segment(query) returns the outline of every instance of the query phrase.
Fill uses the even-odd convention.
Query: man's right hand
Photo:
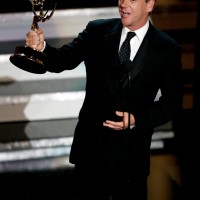
[[[128,112],[116,111],[116,115],[120,117],[121,117],[121,121],[118,121],[106,120],[103,122],[103,126],[107,127],[111,129],[117,130],[121,130],[129,128],[132,128],[128,126],[129,124],[129,114]],[[130,125],[133,126],[135,125],[135,118],[132,113],[131,115],[130,113]]]
[[[26,35],[26,46],[27,46],[40,51],[44,49],[44,34],[42,29],[38,29],[37,31],[29,31]]]

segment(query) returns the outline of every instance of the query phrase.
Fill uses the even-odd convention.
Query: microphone
[[[131,70],[132,64],[131,60],[128,60],[122,64],[121,65],[122,68],[124,72],[124,80],[125,78],[124,82],[126,82],[127,79],[128,95],[128,128],[131,129],[130,117],[131,107],[131,90],[130,92],[131,86]]]

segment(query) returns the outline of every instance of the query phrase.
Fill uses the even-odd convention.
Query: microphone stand
[[[128,129],[132,129],[130,128],[131,124],[130,120],[131,106],[131,90],[130,92],[131,86],[131,73],[128,66],[126,66],[127,63],[127,65],[129,65],[129,62],[126,63],[126,64],[121,64],[121,66],[120,67],[124,69],[124,75],[122,76],[125,76],[121,78],[123,79],[120,79],[121,84],[123,84],[123,81],[127,80],[128,93],[127,97],[128,95],[128,101],[127,99],[128,107]],[[123,90],[122,87],[121,90]]]
[[[131,75],[129,71],[128,72],[128,128],[129,130],[131,125],[130,122],[130,117],[131,105],[131,101],[130,98],[131,100],[130,96],[131,98],[130,92],[131,86],[130,82],[131,84]]]

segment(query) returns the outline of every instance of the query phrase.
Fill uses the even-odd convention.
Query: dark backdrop
[[[117,6],[118,1],[116,0],[57,0],[57,9],[77,8],[87,8],[102,7],[106,7]],[[26,11],[31,11],[31,2],[28,0],[12,1],[14,0],[7,0],[3,2],[0,7],[0,13],[23,12]],[[45,4],[49,3],[47,2],[53,2],[50,0],[46,0]]]

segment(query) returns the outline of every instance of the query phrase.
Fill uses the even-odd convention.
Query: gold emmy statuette
[[[36,49],[30,48],[31,47],[21,45],[16,47],[15,50],[14,54],[10,56],[10,62],[19,68],[28,72],[34,73],[37,74],[42,74],[46,72],[45,65],[47,59],[45,53]],[[46,0],[28,0],[30,1],[32,5],[32,9],[34,16],[33,15],[33,20],[31,28],[31,30],[36,31],[39,29],[38,22],[44,22],[52,17],[53,14],[57,5],[56,0]]]

